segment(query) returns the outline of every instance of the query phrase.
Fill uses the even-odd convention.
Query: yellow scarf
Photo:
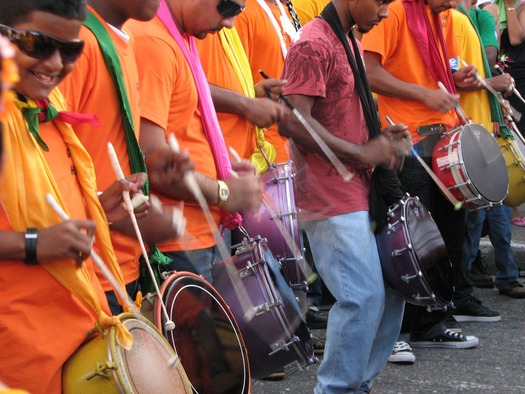
[[[254,84],[250,66],[245,52],[235,27],[228,29],[221,29],[218,33],[223,47],[226,53],[241,85],[243,92],[246,96],[254,98],[255,94]],[[266,157],[271,164],[273,164],[277,156],[275,148],[272,144],[265,140],[264,130],[254,125],[254,130],[257,146],[253,154],[250,156],[250,160],[256,168],[257,173],[262,173],[268,170],[268,163]]]
[[[5,208],[14,231],[24,231],[29,227],[44,228],[59,223],[60,219],[45,200],[44,196],[49,192],[67,214],[69,213],[41,148],[27,129],[27,125],[19,105],[15,102],[8,105],[5,123],[4,139],[6,158],[2,175],[0,179],[0,198]],[[70,151],[89,216],[93,220],[97,223],[95,237],[102,258],[119,282],[124,288],[124,280],[112,248],[106,216],[98,200],[95,173],[91,158],[78,139],[70,125],[60,121],[54,121]],[[86,267],[78,267],[73,259],[58,260],[39,263],[65,287],[95,313],[98,328],[103,330],[116,325],[119,344],[127,349],[131,348],[133,339],[131,335],[116,316],[108,316],[102,309]],[[58,110],[65,110],[63,97],[57,88],[51,92],[49,99]]]

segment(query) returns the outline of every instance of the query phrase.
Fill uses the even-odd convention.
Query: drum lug
[[[409,251],[411,251],[413,247],[411,246],[413,245],[409,244],[404,248],[402,249],[396,249],[391,252],[392,257],[397,257],[403,254],[408,250]],[[421,277],[421,272],[420,275]]]
[[[255,316],[258,316],[262,314],[266,313],[270,311],[270,308],[281,306],[281,303],[279,302],[275,302],[277,303],[271,304],[266,303],[258,305],[254,307]]]
[[[260,263],[252,264],[253,263],[249,260],[248,260],[246,265],[245,268],[242,269],[238,271],[239,277],[242,279],[254,274],[255,272],[255,266],[259,264]]]
[[[111,376],[112,372],[111,371],[117,369],[117,365],[116,362],[109,362],[109,361],[104,364],[99,362],[97,362],[97,368],[86,375],[85,376],[85,380],[90,380],[98,376],[104,378],[111,381],[112,377]]]
[[[411,280],[421,278],[423,275],[421,271],[418,271],[416,274],[412,275],[404,275],[400,277],[404,282],[409,283]]]
[[[269,356],[271,356],[282,350],[289,351],[291,346],[300,341],[298,337],[294,335],[290,342],[286,343],[287,342],[282,342],[276,343],[271,345],[272,350],[269,354]]]

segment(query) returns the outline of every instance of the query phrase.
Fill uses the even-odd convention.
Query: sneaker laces
[[[393,348],[393,353],[401,352],[405,351],[410,352],[412,352],[412,349],[408,343],[404,341],[396,341]]]
[[[449,336],[454,338],[463,340],[464,338],[464,336],[460,333],[452,331],[448,329],[446,329],[443,333],[443,335]]]

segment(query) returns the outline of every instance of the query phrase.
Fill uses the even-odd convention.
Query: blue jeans
[[[465,277],[470,270],[478,252],[480,240],[484,222],[487,221],[489,238],[494,248],[495,263],[497,268],[496,279],[496,287],[501,288],[518,278],[518,268],[514,260],[512,251],[511,242],[512,235],[511,224],[512,209],[504,204],[487,209],[469,212],[466,225],[466,231],[461,268],[461,273]],[[465,282],[465,285],[455,289],[458,297],[456,304],[460,304],[463,299],[472,293],[472,286]]]
[[[186,271],[195,273],[203,276],[205,280],[211,284],[212,282],[211,270],[213,266],[220,261],[220,255],[217,246],[213,246],[213,247],[201,249],[184,251],[170,252],[162,252],[167,256],[173,260],[173,264],[170,265],[170,269],[178,271]]]
[[[337,301],[329,312],[324,356],[317,375],[318,383],[313,392],[321,394],[365,392],[370,389],[372,381],[383,368],[399,334],[404,302],[385,288],[375,238],[370,228],[369,212],[361,211],[337,216],[322,220],[303,223],[319,273],[328,288]]]

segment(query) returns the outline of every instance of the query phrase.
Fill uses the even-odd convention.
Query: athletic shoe
[[[521,283],[516,280],[513,281],[503,287],[499,288],[499,292],[500,294],[508,296],[512,298],[525,298],[525,287]]]
[[[410,342],[413,348],[441,348],[462,349],[476,347],[479,343],[479,339],[474,336],[465,336],[446,329],[443,333],[431,338],[419,338],[413,335]]]
[[[328,317],[322,314],[317,307],[311,306],[307,308],[306,317],[306,323],[309,329],[326,329],[327,325]]]
[[[468,280],[472,283],[473,286],[480,288],[494,288],[494,278],[488,273],[487,269],[488,265],[481,255],[481,252],[478,250],[477,256],[473,262],[469,273],[467,273]]]
[[[452,312],[455,319],[459,322],[496,322],[501,320],[501,315],[497,312],[490,309],[482,305],[482,302],[476,298],[472,296],[470,296],[467,301],[467,302],[460,306],[456,306],[456,307]]]
[[[416,358],[412,351],[412,349],[408,343],[404,341],[397,341],[394,345],[393,350],[391,354],[388,359],[388,362],[394,363],[411,364],[415,363]]]
[[[324,351],[326,339],[324,339],[319,336],[312,333],[311,332],[311,336],[314,352],[314,354],[318,356],[322,356],[324,355]]]

